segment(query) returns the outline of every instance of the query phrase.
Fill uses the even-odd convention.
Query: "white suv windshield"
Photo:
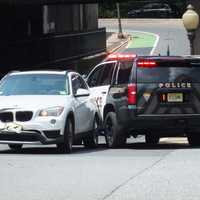
[[[15,75],[11,75],[7,77],[1,82],[0,87],[0,95],[66,95],[69,93],[68,88],[68,81],[66,81],[66,77],[65,75],[55,74],[19,74]]]

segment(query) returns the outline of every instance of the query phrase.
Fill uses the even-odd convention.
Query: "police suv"
[[[150,144],[154,144],[158,143],[161,137],[180,136],[187,136],[188,140],[191,145],[200,145],[200,58],[195,57],[155,56],[137,56],[128,54],[111,54],[107,60],[99,65],[89,74],[88,83],[91,88],[93,94],[96,98],[104,123],[104,127],[106,134],[107,143],[109,147],[115,147],[122,146],[130,136],[145,135],[146,143]]]

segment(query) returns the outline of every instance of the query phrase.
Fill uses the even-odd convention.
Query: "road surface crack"
[[[132,176],[123,182],[119,185],[114,188],[111,192],[105,195],[102,199],[103,200],[105,200],[112,196],[115,192],[124,186],[128,183],[144,173],[149,170],[156,166],[156,165],[162,161],[170,154],[172,154],[170,153],[172,152],[168,153],[158,160],[156,161],[151,165],[138,172],[138,173]]]

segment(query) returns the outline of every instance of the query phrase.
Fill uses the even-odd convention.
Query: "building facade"
[[[98,4],[94,3],[79,2],[75,3],[65,0],[61,2],[55,0],[47,1],[34,1],[27,3],[27,1],[20,0],[10,1],[0,4],[0,16],[1,28],[0,37],[1,42],[0,51],[0,73],[3,74],[11,70],[32,69],[46,67],[50,68],[61,67],[66,68],[64,67],[83,57],[106,51],[106,34],[105,29],[98,29]]]

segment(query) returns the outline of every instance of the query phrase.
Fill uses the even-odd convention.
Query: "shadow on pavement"
[[[147,144],[143,142],[137,142],[139,143],[126,144],[126,146],[122,149],[127,149],[144,150],[165,150],[170,149],[168,150],[172,149],[176,150],[177,149],[191,149],[200,148],[200,147],[191,147],[189,144],[185,143],[180,144],[178,143],[164,143],[152,145]]]
[[[121,148],[117,148],[119,151],[119,149],[124,150],[131,150],[129,149],[136,150],[167,150],[186,149],[196,149],[200,148],[200,147],[192,147],[187,143],[162,143],[154,145],[149,145],[144,142],[138,142],[134,143],[129,143],[125,145]],[[26,146],[19,151],[10,150],[9,148],[7,149],[0,150],[0,154],[28,154],[37,155],[37,154],[44,155],[48,155],[46,154],[53,155],[66,155],[68,154],[63,154],[58,151],[56,147],[26,147]],[[109,148],[107,148],[105,144],[100,144],[99,147],[94,149],[86,148],[85,147],[81,145],[77,146],[73,146],[73,153],[68,155],[87,154],[105,151],[109,150]]]
[[[68,155],[60,153],[57,149],[56,147],[26,147],[26,146],[21,149],[22,150],[16,151],[12,150],[8,148],[3,150],[0,150],[0,154],[37,154],[35,155],[39,154],[60,155]],[[73,150],[72,155],[76,154],[83,154],[96,152],[108,150],[107,149],[105,145],[99,145],[99,147],[94,149],[85,148],[85,147],[81,145],[79,146],[73,146]],[[69,155],[71,155],[72,154],[68,154]]]
[[[153,149],[157,150],[164,149],[189,149],[194,148],[187,144],[175,144],[177,143],[171,144],[161,144],[149,145],[145,143],[135,143],[133,144],[127,144],[125,148],[132,149],[148,150],[149,149],[153,150]]]

